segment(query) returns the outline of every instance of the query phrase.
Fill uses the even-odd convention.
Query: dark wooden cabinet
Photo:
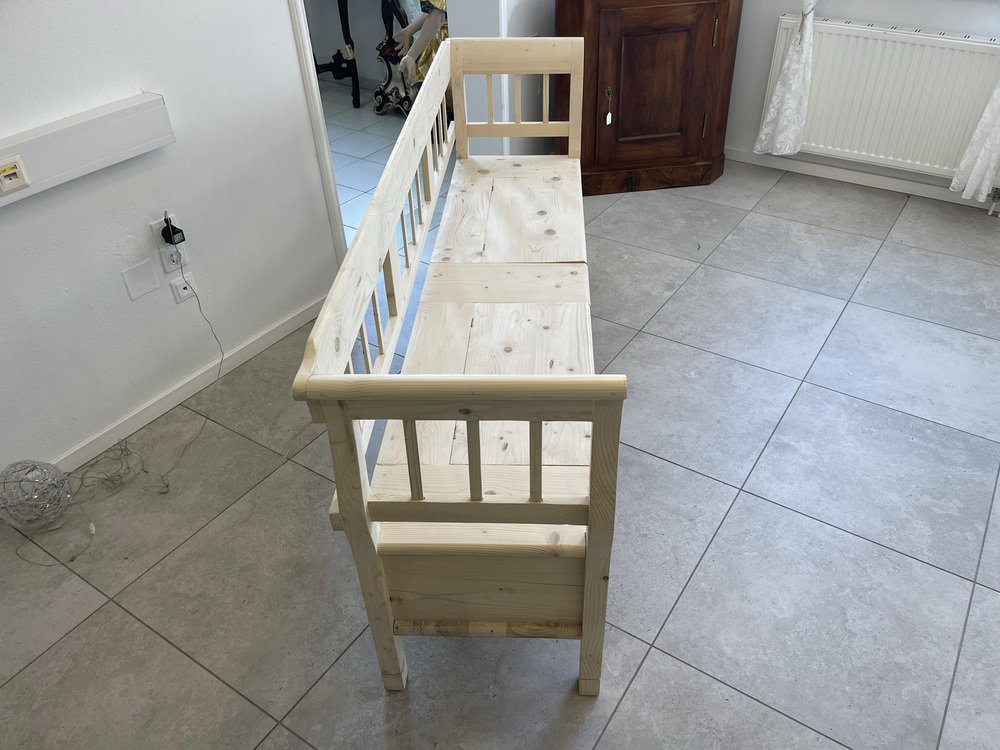
[[[581,155],[585,195],[669,187],[708,184],[722,175],[726,125],[742,0],[556,0],[556,34],[585,37],[585,81]]]

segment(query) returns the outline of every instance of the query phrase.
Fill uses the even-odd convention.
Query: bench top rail
[[[379,358],[364,357],[365,372],[388,372],[415,279],[415,269],[424,246],[454,143],[454,125],[448,122],[446,96],[451,81],[449,42],[445,42],[431,67],[394,148],[357,233],[308,338],[303,361],[293,383],[292,394],[299,401],[307,398],[307,384],[312,376],[339,374],[352,370],[351,354],[366,318],[379,327]],[[381,285],[387,297],[387,315],[382,315],[374,296]]]

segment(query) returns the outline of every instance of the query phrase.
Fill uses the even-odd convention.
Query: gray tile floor
[[[576,696],[577,643],[564,641],[408,638],[410,686],[402,695],[383,692],[347,543],[329,529],[325,514],[333,487],[324,437],[287,393],[308,328],[288,337],[130,438],[153,472],[178,462],[165,496],[141,478],[115,493],[99,486],[72,507],[61,530],[32,540],[0,526],[3,644],[0,648],[0,746],[29,748],[835,748],[997,748],[1000,735],[1000,514],[990,521],[1000,464],[1000,314],[1000,222],[971,209],[732,163],[714,187],[587,198],[597,366],[628,375],[604,685],[597,700]]]

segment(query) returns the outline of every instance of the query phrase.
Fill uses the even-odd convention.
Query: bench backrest
[[[451,75],[456,125],[457,151],[459,158],[468,158],[470,137],[568,138],[568,157],[580,158],[583,79],[583,38],[512,38],[507,39],[451,39]],[[504,75],[513,76],[513,120],[501,122],[494,118],[495,103],[494,77]],[[466,88],[469,75],[484,75],[486,120],[478,122],[468,121]],[[523,78],[527,75],[541,75],[541,120],[528,121],[523,118]],[[569,75],[568,120],[552,120],[550,114],[550,90],[553,75]]]

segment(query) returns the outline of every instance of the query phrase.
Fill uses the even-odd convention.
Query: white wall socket
[[[189,274],[185,274],[186,277],[180,277],[175,279],[170,282],[171,289],[176,303],[180,303],[194,296],[196,291],[195,283],[193,277]]]
[[[0,195],[4,195],[27,187],[31,184],[24,167],[23,161],[19,155],[14,155],[4,159],[0,159]]]
[[[187,268],[189,261],[186,248],[186,242],[175,247],[165,242],[161,233],[164,226],[164,221],[162,218],[150,223],[150,228],[160,255],[164,271],[169,274],[180,269],[181,265]],[[177,220],[175,215],[169,214],[171,222],[176,226]]]

